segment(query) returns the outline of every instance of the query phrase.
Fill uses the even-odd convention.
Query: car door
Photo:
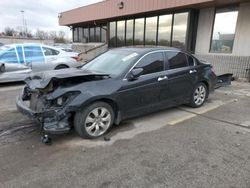
[[[153,52],[146,55],[135,65],[133,69],[143,68],[142,74],[138,78],[134,80],[124,79],[122,86],[118,92],[118,98],[120,109],[122,113],[122,117],[125,118],[135,116],[149,112],[156,108],[159,104],[159,98],[161,89],[161,85],[159,80],[164,79],[163,75],[164,69],[164,56],[163,52]]]
[[[166,76],[167,74],[168,80],[168,89],[162,91],[161,99],[164,101],[169,101],[167,102],[174,104],[172,105],[179,104],[180,104],[189,99],[195,83],[197,79],[197,72],[194,68],[194,67],[189,66],[187,55],[185,53],[178,51],[166,51],[165,53],[168,59],[167,64],[168,70]]]

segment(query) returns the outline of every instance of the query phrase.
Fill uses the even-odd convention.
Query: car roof
[[[132,47],[128,46],[130,47],[123,47],[110,49],[110,50],[119,51],[135,52],[139,54],[143,54],[154,51],[163,50],[168,50],[173,51],[171,50],[178,51],[182,51],[181,49],[170,47],[163,47],[159,46],[155,47],[149,46],[151,47],[145,46],[130,46]]]

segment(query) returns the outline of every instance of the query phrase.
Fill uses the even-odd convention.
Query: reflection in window
[[[237,8],[228,8],[226,9],[218,9],[216,12],[214,24],[212,39],[211,43],[210,52],[225,53],[232,53],[233,44],[234,40],[236,24],[238,15],[238,11]]]
[[[90,42],[95,42],[95,28],[93,27],[91,28],[90,29],[90,37],[89,35],[90,39]]]
[[[143,45],[144,31],[144,18],[138,18],[140,19],[135,19],[135,26],[134,30],[135,28],[134,39],[134,45]]]
[[[109,37],[109,43],[110,47],[116,47],[116,22],[110,22]]]
[[[0,61],[8,63],[18,63],[18,58],[17,60],[16,52],[14,48],[10,49],[6,52],[1,55],[0,56]]]
[[[170,46],[171,31],[172,19],[172,13],[171,15],[167,15],[159,16],[159,21],[158,38],[158,45],[163,46]]]
[[[143,68],[143,75],[163,71],[164,67],[163,62],[164,62],[164,58],[162,53],[160,52],[155,52],[157,53],[152,53],[144,57],[136,66],[136,68]]]
[[[100,33],[100,27],[96,27],[95,30],[95,42],[100,42],[100,36],[101,38]]]
[[[78,28],[73,28],[73,40],[74,42],[78,42],[79,41],[78,34]]]
[[[132,45],[133,45],[133,28],[134,20],[127,20],[126,23],[127,24],[126,27],[127,27],[126,30],[126,45],[129,45],[127,46]]]
[[[118,47],[126,45],[125,44],[125,21],[118,21],[117,24],[117,45]]]
[[[83,42],[88,43],[89,41],[89,28],[84,28]]]
[[[173,34],[172,41],[172,46],[179,48],[185,48],[186,35],[187,27],[188,17],[188,13],[186,12],[187,13],[182,13],[174,14]]]
[[[156,41],[157,25],[157,17],[150,17],[146,18],[146,27],[145,40],[145,44],[148,45],[156,45]]]
[[[79,42],[83,42],[83,28],[79,27],[78,30],[78,32]]]
[[[101,42],[106,42],[106,31],[107,27],[106,26],[102,26],[101,29]]]
[[[167,51],[166,54],[168,58],[169,68],[170,69],[174,69],[179,68],[186,67],[188,66],[187,61],[186,55],[185,54],[181,52]]]

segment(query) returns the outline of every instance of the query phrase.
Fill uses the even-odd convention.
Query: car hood
[[[88,81],[92,80],[96,80],[96,76],[98,76],[98,79],[104,78],[109,76],[108,74],[104,74],[75,68],[66,68],[68,69],[63,69],[57,70],[47,71],[34,74],[29,77],[26,78],[25,81],[27,85],[28,85],[30,89],[42,89],[46,88],[50,83],[54,84],[52,83],[59,81],[64,81],[60,83],[63,83],[68,82],[73,80],[79,80],[83,79],[82,83],[83,82],[87,80]]]

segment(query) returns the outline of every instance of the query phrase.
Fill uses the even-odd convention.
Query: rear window
[[[169,69],[173,69],[186,67],[188,66],[187,59],[185,54],[181,52],[169,51],[166,52],[166,53],[168,60],[169,65]]]

